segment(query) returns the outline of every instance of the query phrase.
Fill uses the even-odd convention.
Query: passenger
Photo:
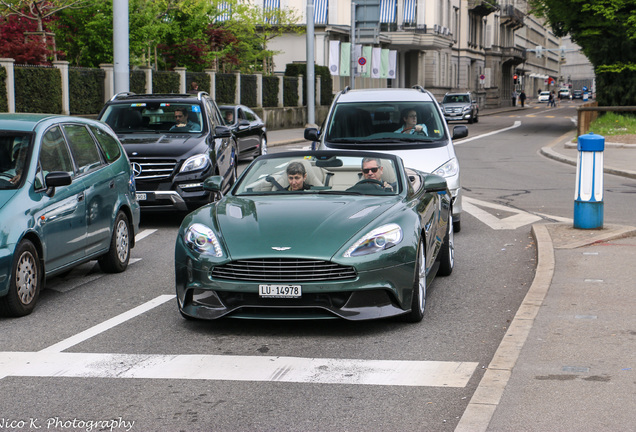
[[[233,124],[234,120],[234,114],[233,110],[227,110],[226,112],[225,110],[224,116],[225,124],[227,125],[229,125]]]
[[[290,162],[286,170],[289,186],[285,189],[289,191],[295,191],[308,190],[312,187],[306,183],[307,175],[305,168],[303,164],[299,162]]]
[[[413,109],[407,109],[402,111],[402,117],[404,125],[394,132],[396,133],[421,134],[429,135],[425,124],[417,124],[417,112]]]
[[[362,160],[362,172],[364,179],[371,180],[375,180],[381,183],[385,190],[391,191],[395,190],[396,185],[392,185],[387,182],[382,180],[383,169],[384,169],[381,165],[380,160],[376,158],[367,157]]]
[[[193,122],[189,120],[188,113],[187,109],[183,108],[177,108],[174,113],[176,124],[170,128],[170,132],[187,132],[199,129],[198,125]]]

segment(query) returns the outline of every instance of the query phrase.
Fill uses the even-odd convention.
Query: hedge
[[[275,76],[263,76],[263,103],[262,101],[264,107],[277,107],[279,103],[279,78]]]
[[[94,114],[99,112],[104,104],[104,83],[105,73],[102,69],[76,68],[69,68],[69,103],[70,113],[75,115]]]
[[[0,112],[8,112],[8,98],[6,88],[6,83],[7,73],[5,67],[0,67]]]
[[[61,73],[59,69],[48,67],[18,66],[14,68],[15,86],[15,112],[62,114],[62,104]]]
[[[257,97],[256,93],[257,81],[257,77],[254,75],[241,75],[241,79],[240,96],[241,104],[251,107],[257,107]]]
[[[153,85],[153,93],[161,94],[180,93],[180,75],[176,72],[163,72],[154,72],[152,77]]]
[[[217,104],[235,104],[236,82],[236,74],[226,74],[216,73],[216,83],[215,87],[216,93],[216,100]]]

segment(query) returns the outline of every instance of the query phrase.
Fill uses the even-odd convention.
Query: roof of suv
[[[338,98],[338,103],[363,102],[375,102],[416,101],[434,101],[431,93],[423,89],[383,88],[381,89],[358,89],[343,91]]]
[[[129,92],[124,93],[118,93],[111,98],[109,102],[121,101],[152,100],[170,100],[184,102],[190,102],[201,100],[203,96],[209,96],[207,92],[199,92],[196,94],[179,94],[171,93],[163,94],[159,93],[155,94],[137,94]]]

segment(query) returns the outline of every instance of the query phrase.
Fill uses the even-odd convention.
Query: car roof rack
[[[136,93],[132,92],[120,92],[116,94],[110,99],[112,101],[118,98],[127,96],[136,95]]]
[[[426,92],[426,91],[423,86],[419,85],[414,85],[412,88],[416,90],[418,90],[423,93]]]

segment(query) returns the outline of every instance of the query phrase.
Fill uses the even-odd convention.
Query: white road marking
[[[135,242],[137,242],[147,237],[157,231],[157,229],[145,229],[137,234],[135,237]]]
[[[373,360],[255,356],[118,354],[82,353],[54,353],[41,351],[37,353],[19,352],[0,352],[0,368],[6,376],[109,378],[220,380],[262,382],[280,382],[361,385],[423,386],[460,388],[466,386],[478,364],[474,362],[456,362]]]
[[[73,336],[39,351],[50,353],[63,351],[92,337],[108,330],[120,324],[175,298],[175,295],[161,295],[143,304],[99,324]]]
[[[479,139],[483,138],[496,134],[510,130],[518,127],[521,126],[521,121],[515,121],[513,125],[509,127],[484,134],[476,136],[469,138],[463,139],[456,141],[453,142],[455,146],[468,142]]]
[[[478,219],[493,229],[500,230],[512,230],[528,224],[541,220],[540,216],[529,213],[516,209],[464,196],[462,199],[462,206],[465,211]],[[499,218],[495,216],[483,209],[484,207],[509,213],[514,213],[514,215],[503,218]]]

